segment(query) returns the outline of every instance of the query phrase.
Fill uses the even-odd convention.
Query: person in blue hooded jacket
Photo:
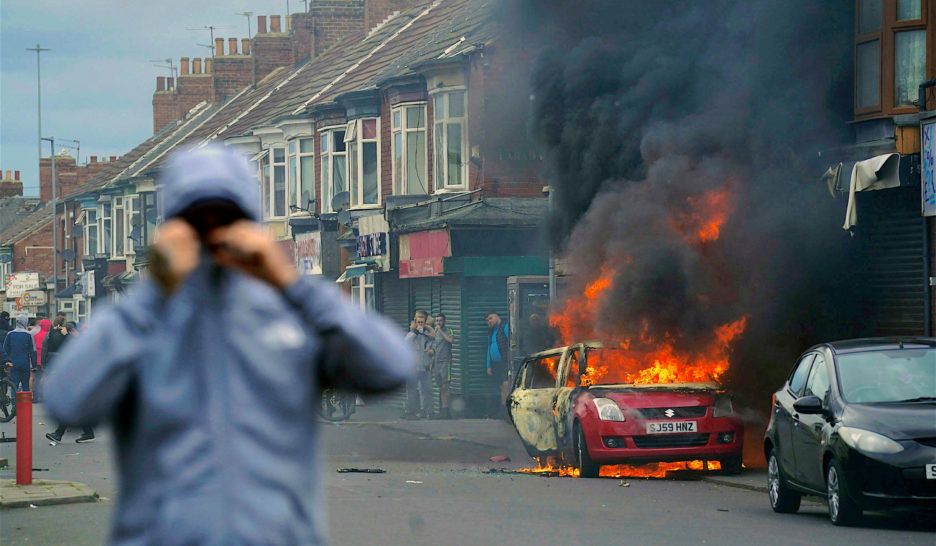
[[[8,333],[3,342],[3,351],[13,366],[9,370],[9,378],[13,383],[17,391],[29,391],[30,374],[37,362],[37,354],[35,341],[33,336],[27,329],[29,320],[26,314],[20,314],[15,317],[15,328]]]
[[[390,390],[404,384],[414,370],[415,357],[396,329],[379,317],[367,315],[348,302],[332,287],[300,275],[261,225],[257,181],[244,160],[223,147],[209,146],[172,155],[160,178],[165,219],[151,249],[151,274],[135,292],[111,308],[96,312],[87,330],[59,354],[46,385],[48,408],[57,419],[73,425],[90,425],[107,418],[113,423],[120,483],[110,540],[117,544],[319,544],[325,541],[319,482],[316,407],[320,387],[335,387],[373,392]]]

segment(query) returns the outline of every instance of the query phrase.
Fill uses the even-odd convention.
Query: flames
[[[605,465],[600,468],[599,477],[610,478],[667,478],[669,473],[691,471],[716,471],[721,469],[720,461],[710,461],[694,460],[690,461],[655,463],[640,465]],[[519,473],[564,477],[580,477],[579,469],[569,466],[557,464],[551,457],[548,461],[540,461],[536,468],[519,469]]]
[[[677,349],[676,338],[680,332],[669,332],[657,340],[650,336],[647,318],[639,322],[645,326],[634,332],[607,332],[600,319],[600,309],[606,307],[613,291],[616,267],[627,268],[633,260],[628,255],[618,264],[604,263],[595,279],[585,286],[581,298],[570,298],[556,311],[551,314],[550,323],[565,344],[596,339],[603,342],[605,349],[590,353],[587,368],[581,376],[581,385],[620,383],[646,384],[688,382],[718,382],[728,368],[732,345],[744,332],[749,318],[742,316],[716,327],[709,336],[690,351]],[[672,214],[668,222],[687,244],[701,249],[716,241],[734,209],[731,188],[734,182],[730,181],[721,186],[696,197],[687,197],[684,208]],[[713,305],[713,297],[704,294],[696,296],[701,305]]]

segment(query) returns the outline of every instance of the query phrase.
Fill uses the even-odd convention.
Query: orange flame
[[[715,190],[709,191],[698,197],[687,197],[686,201],[689,208],[689,212],[677,214],[672,221],[676,230],[683,234],[684,238],[692,244],[697,243],[709,243],[719,239],[722,226],[726,223],[734,207],[730,190],[727,184]]]
[[[716,471],[721,469],[720,461],[710,461],[694,460],[690,461],[661,463],[653,463],[641,465],[603,465],[599,471],[599,477],[610,478],[666,478],[668,472],[693,471]],[[534,468],[519,469],[520,473],[547,475],[552,475],[560,477],[580,477],[580,470],[571,466],[559,465],[554,463],[539,464]]]

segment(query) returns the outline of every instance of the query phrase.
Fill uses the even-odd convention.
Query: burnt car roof
[[[871,351],[891,350],[909,348],[919,349],[920,348],[936,348],[936,338],[907,336],[905,337],[887,337],[865,338],[842,340],[826,343],[815,346],[815,348],[824,346],[830,348],[835,354],[844,354]]]

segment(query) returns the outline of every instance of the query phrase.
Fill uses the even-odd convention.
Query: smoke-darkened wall
[[[611,296],[601,305],[596,333],[643,332],[656,339],[670,339],[678,349],[690,351],[710,337],[715,328],[746,315],[748,329],[736,345],[727,380],[752,401],[766,395],[783,381],[797,354],[815,342],[859,335],[862,330],[854,280],[858,269],[849,235],[841,230],[844,203],[832,199],[818,179],[824,169],[813,161],[819,150],[847,143],[852,94],[853,2],[797,0],[604,1],[507,0],[504,18],[511,30],[504,34],[540,50],[531,79],[531,133],[546,154],[545,176],[555,192],[548,234],[554,248],[562,253],[571,279],[568,294],[578,294],[604,267],[612,276]]]

